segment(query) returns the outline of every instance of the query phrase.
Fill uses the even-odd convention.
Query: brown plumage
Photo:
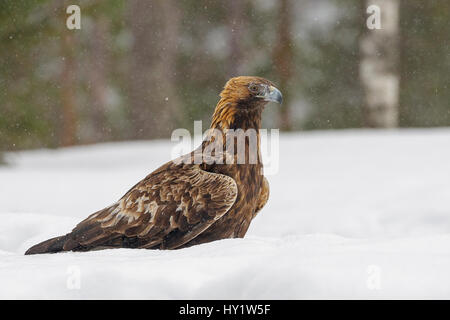
[[[263,108],[270,101],[281,103],[281,93],[267,80],[257,77],[237,77],[229,80],[222,91],[212,119],[211,129],[218,129],[223,138],[224,145],[218,145],[220,139],[210,133],[201,145],[191,153],[169,162],[153,172],[133,187],[116,203],[91,215],[79,224],[68,234],[45,241],[30,248],[25,254],[51,253],[63,251],[85,251],[108,248],[134,248],[175,249],[226,238],[244,237],[251,221],[267,202],[269,194],[269,185],[262,173],[262,164],[259,149],[259,130]],[[232,129],[255,129],[257,134],[257,163],[238,164],[236,160],[238,147],[228,151],[226,135]],[[206,157],[199,163],[194,161],[196,152],[217,146],[223,153],[224,164]],[[245,138],[245,157],[249,159],[249,139]],[[235,160],[230,165],[230,159]],[[217,155],[212,151],[211,156]]]

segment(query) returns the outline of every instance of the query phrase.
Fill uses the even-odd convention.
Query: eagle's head
[[[229,98],[233,99],[244,107],[253,107],[256,105],[264,105],[268,102],[273,102],[282,103],[282,93],[275,87],[273,83],[266,79],[254,76],[238,76],[230,79],[225,85],[223,90],[220,94],[221,98]]]
[[[220,94],[221,99],[217,105],[213,116],[212,127],[233,128],[240,128],[245,129],[249,127],[258,127],[261,119],[261,113],[265,105],[270,102],[282,103],[282,93],[275,87],[273,83],[266,79],[254,76],[240,76],[229,79],[225,85],[223,90]]]

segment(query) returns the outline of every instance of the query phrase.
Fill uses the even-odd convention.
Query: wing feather
[[[91,249],[96,246],[111,247],[126,247],[147,248],[158,247],[168,249],[174,249],[188,242],[210,227],[216,221],[224,215],[233,205],[236,199],[238,191],[236,183],[230,176],[204,171],[198,165],[176,164],[171,162],[151,174],[132,188],[116,203],[111,206],[93,214],[76,226],[68,238],[66,249]]]

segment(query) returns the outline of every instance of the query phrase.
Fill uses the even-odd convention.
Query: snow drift
[[[267,205],[252,223],[246,238],[224,240],[175,251],[117,249],[82,253],[70,253],[24,256],[24,251],[35,243],[67,232],[89,214],[114,202],[139,180],[170,158],[172,143],[167,141],[115,143],[53,150],[37,150],[6,154],[9,165],[0,169],[0,298],[106,299],[121,298],[146,299],[210,299],[389,298],[450,298],[450,129],[423,130],[356,130],[287,134],[281,135],[279,173],[269,176],[271,196]]]

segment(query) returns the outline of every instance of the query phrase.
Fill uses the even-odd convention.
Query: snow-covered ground
[[[450,298],[450,129],[422,130],[369,131],[360,130],[299,133],[281,136],[279,172],[268,177],[271,187],[271,196],[267,205],[252,223],[245,239],[224,240],[176,251],[116,249],[84,253],[70,253],[24,256],[24,251],[32,245],[47,238],[66,233],[78,222],[89,214],[114,202],[135,183],[170,158],[173,143],[166,141],[117,143],[53,150],[40,150],[6,154],[10,165],[0,169],[0,298],[56,298],[215,299],[378,298]]]

